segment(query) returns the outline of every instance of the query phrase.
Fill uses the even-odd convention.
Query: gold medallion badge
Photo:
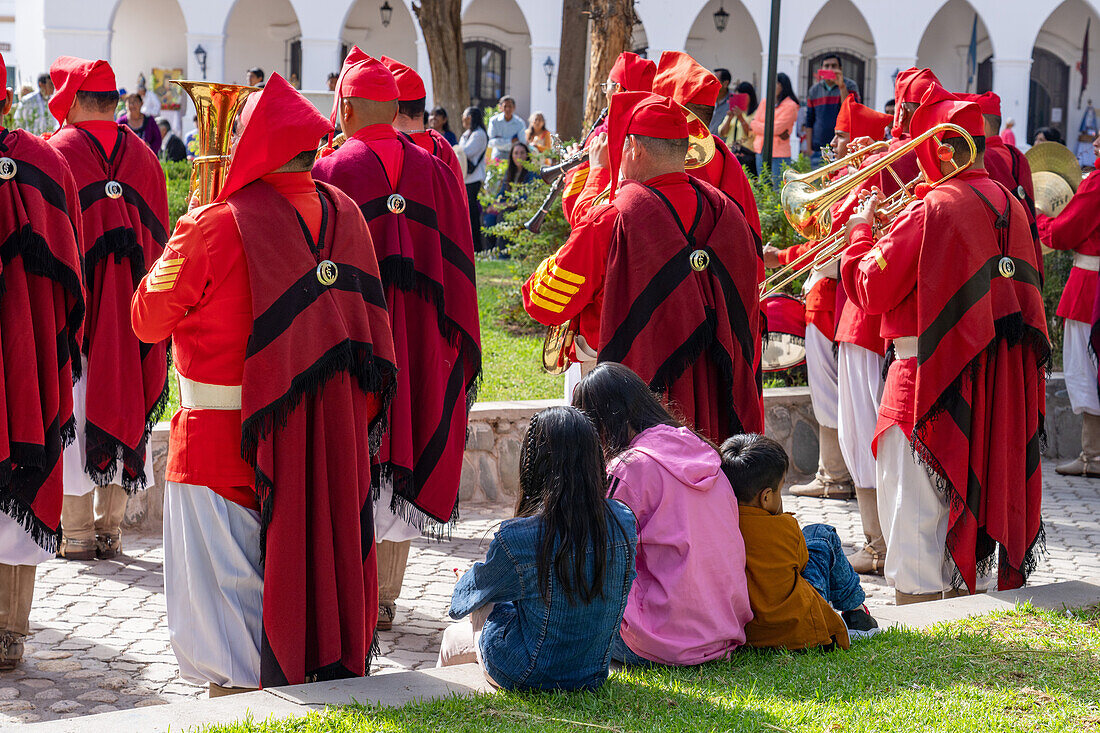
[[[338,277],[338,268],[336,264],[330,260],[324,260],[318,264],[316,271],[316,277],[321,284],[327,287],[335,283]]]

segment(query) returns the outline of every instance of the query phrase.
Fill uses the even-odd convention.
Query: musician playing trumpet
[[[865,312],[882,315],[881,333],[893,350],[875,433],[879,512],[887,542],[885,574],[900,604],[976,592],[992,586],[991,568],[998,567],[997,586],[1002,589],[1022,586],[1034,565],[1041,531],[1039,443],[1044,407],[1044,367],[1050,355],[1036,256],[1023,203],[988,176],[983,165],[984,131],[980,108],[932,84],[911,119],[912,135],[937,132],[916,147],[926,181],[881,237],[880,193],[870,194],[845,225],[850,243],[842,258],[841,273],[845,291]]]
[[[585,371],[601,360],[625,363],[676,407],[690,425],[716,443],[733,434],[763,430],[762,391],[755,367],[761,349],[756,240],[739,206],[710,184],[687,176],[688,126],[684,109],[667,98],[649,93],[619,92],[611,99],[607,133],[591,145],[592,168],[607,168],[611,174],[610,201],[597,206],[574,227],[569,239],[555,254],[544,260],[523,287],[524,305],[531,317],[549,326],[579,320],[575,349]]]

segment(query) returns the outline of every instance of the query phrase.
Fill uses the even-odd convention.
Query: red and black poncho
[[[168,237],[168,212],[165,176],[155,155],[126,125],[119,125],[113,149],[107,150],[91,132],[66,124],[48,140],[69,164],[77,183],[82,214],[81,248],[87,297],[87,318],[82,351],[87,360],[86,435],[86,471],[96,485],[121,484],[128,492],[140,489],[153,479],[144,473],[147,439],[168,398],[166,343],[145,344],[138,341],[130,325],[129,304],[148,268],[160,257]]]
[[[397,392],[390,407],[389,432],[382,440],[376,471],[380,482],[392,482],[394,491],[393,509],[417,526],[439,534],[457,518],[457,501],[469,408],[475,399],[481,371],[481,352],[472,238],[458,183],[448,166],[399,134],[403,163],[397,183],[391,186],[381,159],[365,141],[352,136],[334,153],[317,162],[313,176],[337,186],[358,204],[370,229],[388,305],[399,372]],[[403,197],[403,211],[390,210],[390,196],[396,193]]]
[[[372,460],[386,427],[387,408],[396,386],[396,368],[384,294],[366,226],[354,203],[335,187],[317,184],[322,203],[321,237],[316,243],[293,206],[262,179],[248,184],[227,197],[244,245],[252,297],[253,329],[249,339],[242,383],[242,457],[254,469],[264,551],[264,593],[261,684],[265,687],[365,675],[377,613],[377,580],[371,494]]]
[[[917,298],[918,342],[912,446],[947,496],[950,506],[947,548],[957,570],[956,584],[975,590],[977,574],[992,567],[999,545],[999,589],[1020,587],[1035,566],[1042,540],[1040,452],[1044,433],[1045,374],[1050,354],[1038,264],[1025,207],[1012,195],[988,179],[962,177],[942,184],[924,195],[925,231],[918,267]],[[1014,277],[1004,277],[1001,271],[1014,270]]]
[[[0,509],[20,523],[37,544],[49,551],[56,551],[60,538],[63,446],[74,439],[72,382],[80,367],[79,349],[84,313],[84,299],[77,237],[80,229],[77,187],[63,159],[42,140],[24,131],[0,129],[0,174],[15,176],[0,181],[0,432]]]
[[[697,199],[695,221],[682,224],[668,200],[656,189],[628,179],[619,187],[612,205],[619,211],[607,261],[600,329],[599,360],[623,363],[669,399],[695,429],[716,443],[741,432],[764,432],[761,373],[758,368],[761,349],[761,314],[759,306],[757,265],[759,244],[739,206],[715,187],[688,177]],[[693,269],[693,252],[705,252],[705,266]]]

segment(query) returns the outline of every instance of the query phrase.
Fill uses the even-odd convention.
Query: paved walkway
[[[163,556],[159,535],[125,537],[126,557],[118,561],[88,562],[51,561],[40,566],[31,621],[32,631],[22,666],[14,672],[0,673],[0,725],[53,719],[169,702],[204,695],[205,689],[181,681],[168,640],[161,571]],[[494,507],[467,507],[451,544],[415,543],[394,630],[380,633],[381,655],[373,670],[375,674],[434,666],[456,570],[462,572],[482,556],[503,511]],[[1061,478],[1048,469],[1044,470],[1048,557],[1032,579],[1035,584],[1100,576],[1100,481]],[[786,507],[803,523],[826,522],[835,525],[850,551],[861,537],[856,503],[785,498]],[[871,608],[892,602],[892,593],[879,578],[864,578]]]

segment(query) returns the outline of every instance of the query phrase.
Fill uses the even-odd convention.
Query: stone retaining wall
[[[539,410],[563,403],[559,400],[484,402],[475,405],[470,414],[468,442],[464,457],[459,502],[482,502],[512,506],[518,494],[518,470],[521,442],[532,415]],[[765,389],[766,433],[783,444],[792,460],[791,479],[802,480],[816,472],[818,447],[817,428],[807,387]],[[1053,460],[1075,456],[1080,452],[1080,416],[1072,413],[1061,373],[1055,373],[1047,384],[1047,448],[1043,457]],[[152,436],[156,484],[150,490],[131,496],[126,515],[126,526],[158,529],[162,520],[163,479],[167,453],[168,424],[162,423],[155,428]]]

